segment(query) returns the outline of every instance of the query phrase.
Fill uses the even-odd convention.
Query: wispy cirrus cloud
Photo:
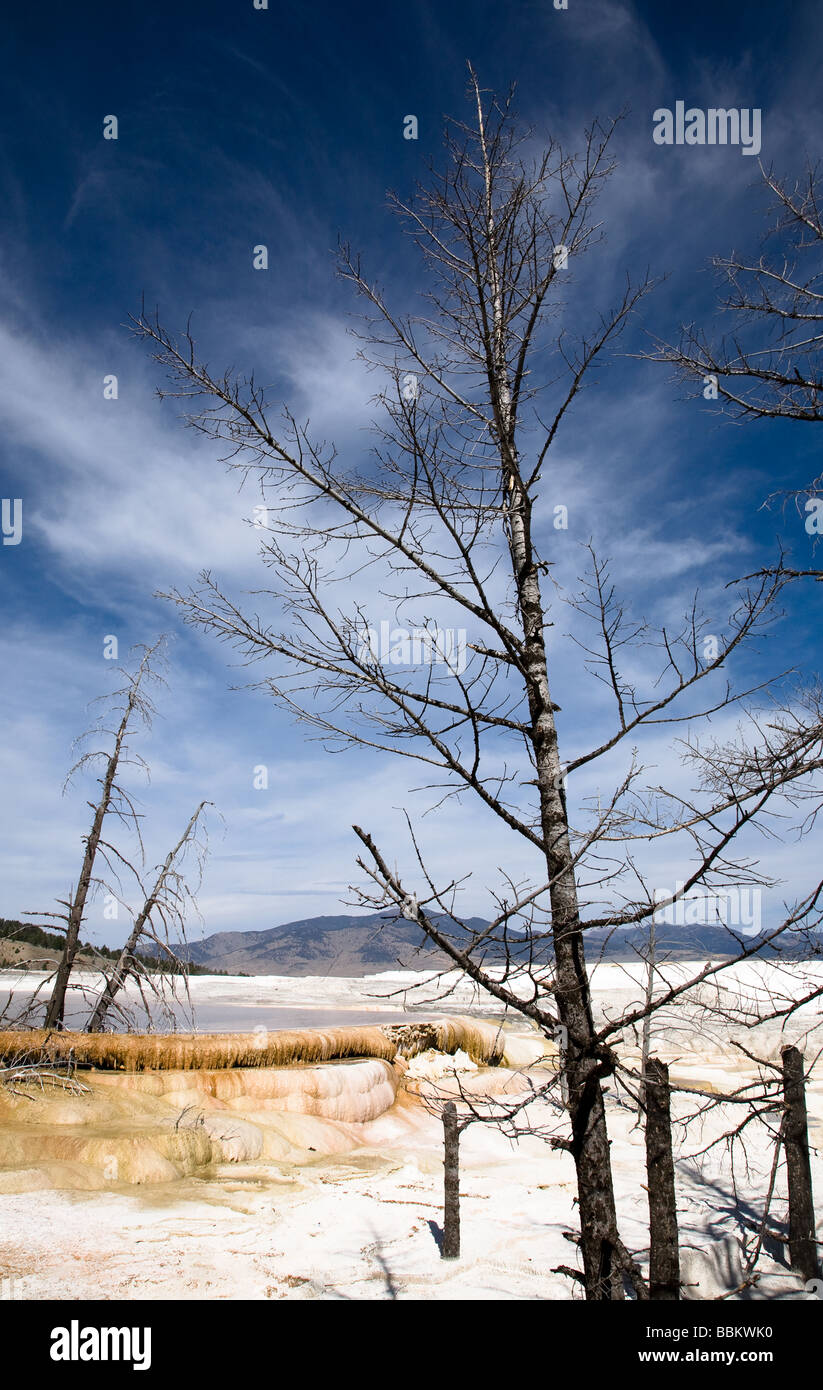
[[[70,90],[59,70],[41,113],[22,74],[17,85],[25,142],[4,155],[4,300],[0,347],[3,495],[24,497],[24,545],[0,551],[9,606],[2,636],[5,806],[0,829],[7,855],[2,914],[46,905],[71,881],[87,813],[82,787],[61,800],[60,785],[89,702],[113,676],[101,653],[104,634],[117,633],[122,646],[172,630],[171,686],[147,749],[155,776],[142,795],[152,858],[162,855],[199,799],[214,800],[222,813],[202,899],[209,929],[265,925],[337,907],[355,871],[351,822],[380,827],[387,855],[413,864],[401,807],[413,811],[427,858],[441,881],[471,873],[463,898],[467,911],[486,912],[502,866],[516,879],[534,870],[533,852],[467,799],[423,816],[439,793],[411,790],[430,777],[413,764],[368,753],[327,756],[261,694],[226,690],[265,672],[235,666],[228,650],[184,628],[153,592],[190,584],[205,567],[236,597],[266,584],[250,519],[257,494],[219,464],[215,444],[183,428],[174,402],[157,403],[154,367],[119,326],[143,290],[174,329],[196,308],[195,330],[215,371],[250,369],[349,464],[368,462],[377,378],[356,361],[346,298],[332,276],[335,237],[350,234],[400,313],[419,306],[420,264],[379,201],[385,183],[407,192],[439,142],[439,111],[447,104],[460,115],[466,51],[489,86],[520,76],[519,109],[575,149],[587,121],[629,107],[614,142],[619,165],[599,204],[608,239],[570,275],[559,324],[589,333],[632,275],[667,275],[618,346],[636,353],[691,318],[718,324],[709,258],[740,245],[759,247],[763,201],[751,163],[732,150],[660,149],[651,142],[652,109],[682,96],[698,104],[764,105],[764,160],[790,169],[823,138],[811,58],[822,22],[812,6],[779,19],[779,65],[758,28],[741,47],[706,35],[678,41],[644,7],[602,0],[562,12],[526,3],[527,25],[500,32],[496,10],[428,6],[380,18],[380,63],[341,11],[319,8],[316,49],[334,58],[321,85],[285,29],[273,38],[261,14],[214,18],[196,39],[169,21],[188,58],[162,54],[138,24],[113,66],[101,64],[92,33]],[[638,616],[676,624],[698,585],[715,611],[726,612],[725,582],[773,553],[776,522],[758,511],[762,497],[809,461],[797,436],[732,430],[648,365],[618,354],[601,364],[563,427],[545,473],[537,526],[553,580],[574,592],[590,537],[609,556],[619,591]],[[578,750],[612,730],[614,714],[607,691],[591,682],[565,632],[577,622],[556,602],[549,639],[564,748]],[[625,770],[624,750],[574,777],[569,794],[577,808],[608,791]],[[339,604],[391,619],[393,606],[366,572],[339,586]],[[645,737],[641,751],[662,781],[682,777],[670,736]],[[803,623],[780,627],[772,666],[807,661]],[[121,109],[121,142],[99,143],[102,114]],[[805,846],[773,851],[801,875],[811,867]],[[402,140],[405,111],[420,112],[421,141]],[[269,244],[270,272],[251,271],[251,246]],[[661,850],[652,870],[672,877],[679,859]],[[39,82],[46,61],[39,38],[28,56]],[[641,683],[653,669],[645,651],[630,669]],[[118,400],[103,400],[103,376],[118,375]],[[568,508],[568,531],[553,528],[554,505]],[[93,929],[120,940],[123,930],[96,917]],[[499,599],[508,593],[502,565],[491,584]],[[270,773],[265,792],[252,786],[258,765]]]

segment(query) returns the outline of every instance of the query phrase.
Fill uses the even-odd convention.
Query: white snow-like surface
[[[442,1218],[442,1127],[416,1094],[401,1093],[394,1105],[368,1123],[341,1129],[338,1151],[327,1140],[332,1120],[302,1119],[303,1146],[284,1158],[229,1161],[208,1175],[126,1189],[57,1191],[44,1187],[35,1170],[14,1173],[14,1182],[0,1187],[0,1268],[14,1296],[27,1298],[216,1299],[284,1297],[334,1299],[570,1299],[581,1294],[554,1266],[576,1264],[576,1251],[562,1233],[576,1229],[572,1159],[533,1134],[515,1142],[488,1125],[472,1124],[461,1136],[462,1255],[458,1261],[441,1261],[436,1238]],[[698,1155],[730,1122],[716,1109],[688,1129],[676,1124],[677,1183],[684,1275],[694,1298],[727,1293],[742,1283],[741,1232],[758,1224],[773,1157],[769,1135],[761,1124],[750,1126],[747,1170],[739,1163],[733,1185],[727,1154],[717,1149]],[[715,984],[702,986],[702,1005],[667,1015],[655,1025],[654,1047],[670,1064],[674,1081],[703,1092],[726,1092],[757,1076],[758,1066],[730,1043],[734,1035],[755,1055],[776,1059],[786,1040],[801,1042],[809,1062],[820,1045],[820,1000],[762,1029],[722,1025],[715,1010],[778,995],[796,999],[809,983],[795,967],[746,963],[724,973],[724,996]],[[266,1022],[267,1012],[284,1009],[375,1015],[418,1009],[427,1017],[450,1011],[494,1017],[497,1010],[468,984],[456,981],[447,1001],[435,1001],[426,975],[397,972],[360,979],[193,978],[194,1005],[231,1011],[236,1029]],[[616,1194],[623,1239],[643,1260],[648,1241],[643,1138],[630,1097],[609,1083],[608,1104]],[[479,1095],[527,1084],[509,1069],[456,1070],[430,1057],[412,1070],[412,1091],[443,1083]],[[595,1011],[600,1019],[612,1018],[643,996],[643,968],[609,963],[594,972]],[[758,1285],[734,1297],[813,1298],[785,1267],[785,1246],[767,1235]],[[807,1093],[817,1202],[823,1198],[823,1081],[815,1071]],[[512,1015],[508,1067],[530,1067],[541,1051],[538,1037]],[[785,1214],[785,1183],[781,1171],[772,1215],[780,1222]],[[535,1115],[559,1133],[557,1114],[546,1104]],[[695,1096],[677,1096],[675,1116],[695,1107]],[[671,983],[695,967],[677,965],[663,971]],[[630,1028],[623,1039],[633,1058],[636,1039]]]

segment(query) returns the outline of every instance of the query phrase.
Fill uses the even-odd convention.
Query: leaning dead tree
[[[95,866],[99,854],[111,864],[111,857],[121,860],[121,856],[112,844],[103,838],[104,823],[110,815],[135,828],[140,838],[139,822],[130,797],[118,779],[121,764],[135,759],[128,751],[127,738],[134,723],[149,724],[154,710],[145,688],[148,683],[159,678],[153,667],[162,646],[161,639],[151,647],[144,647],[134,672],[124,671],[126,685],[115,694],[114,711],[119,709],[120,717],[115,727],[109,729],[103,721],[93,732],[97,736],[110,737],[112,746],[107,750],[95,749],[85,752],[69,773],[69,778],[92,765],[103,763],[103,774],[99,780],[100,794],[96,803],[89,803],[93,816],[91,827],[84,841],[84,854],[76,887],[70,899],[62,902],[66,913],[47,913],[65,922],[65,942],[46,1011],[45,1027],[63,1028],[68,984],[80,943],[80,932],[90,891],[98,881],[95,876]]]
[[[189,333],[177,339],[155,316],[141,315],[133,325],[170,379],[160,394],[187,399],[189,423],[225,446],[228,463],[255,481],[269,520],[262,555],[270,575],[271,619],[246,611],[206,572],[195,590],[171,593],[185,620],[235,644],[250,661],[275,658],[277,668],[260,682],[278,703],[318,732],[330,749],[357,745],[420,762],[438,801],[472,795],[503,830],[528,847],[535,874],[526,882],[501,873],[495,918],[479,931],[459,915],[460,873],[436,884],[409,821],[412,858],[407,875],[394,868],[368,828],[356,827],[369,886],[358,890],[361,905],[393,910],[416,923],[450,966],[562,1044],[558,1079],[566,1125],[551,1138],[573,1158],[577,1182],[582,1286],[588,1299],[623,1299],[625,1279],[643,1297],[649,1289],[618,1231],[604,1099],[625,1033],[655,1011],[671,1006],[722,967],[711,965],[674,984],[655,971],[650,997],[618,1017],[595,1018],[584,937],[589,930],[643,929],[655,911],[696,891],[722,893],[730,884],[775,884],[736,843],[769,816],[771,806],[823,765],[820,739],[783,765],[712,779],[700,743],[685,742],[676,786],[646,785],[637,745],[666,727],[674,735],[766,692],[769,677],[738,690],[727,673],[739,654],[774,619],[779,583],[767,577],[737,589],[730,614],[708,618],[691,598],[676,630],[628,618],[603,560],[592,550],[579,593],[544,582],[567,544],[562,506],[548,519],[555,443],[590,375],[622,330],[650,283],[628,284],[619,302],[606,310],[575,302],[576,332],[564,326],[561,312],[573,270],[600,240],[594,200],[614,168],[609,152],[614,127],[594,125],[575,156],[552,142],[529,158],[510,105],[489,99],[470,74],[471,119],[447,128],[447,167],[410,201],[392,200],[424,261],[428,314],[396,313],[345,246],[339,269],[369,307],[361,355],[384,373],[378,446],[370,466],[346,464],[287,409],[278,423],[257,378],[211,374]],[[551,602],[565,600],[582,636],[565,642],[566,654],[583,651],[582,679],[603,683],[608,697],[590,746],[561,748],[552,680],[556,657],[547,645]],[[611,792],[595,808],[566,792],[567,780],[601,762],[610,772],[620,763]],[[817,905],[813,893],[774,924],[770,938],[806,926]],[[659,895],[658,849],[684,865],[680,881]],[[381,640],[390,612],[401,635]],[[741,938],[742,959],[758,949]]]
[[[196,848],[201,873],[204,848],[197,840],[198,823],[207,804],[202,801],[191,817],[185,830],[159,870],[153,885],[137,915],[118,959],[106,979],[105,985],[97,1000],[86,1028],[90,1032],[103,1032],[118,995],[129,980],[135,982],[141,993],[147,988],[153,992],[156,959],[177,961],[171,945],[173,940],[178,950],[185,941],[186,907],[192,896],[191,888],[182,872],[182,860],[189,849]],[[137,954],[140,944],[151,947],[154,960],[149,964]]]
[[[137,658],[132,667],[120,669],[126,683],[111,695],[101,698],[108,710],[77,743],[96,742],[76,761],[67,779],[96,767],[101,768],[98,798],[88,804],[93,814],[90,830],[84,838],[83,858],[77,884],[70,897],[60,904],[64,911],[41,914],[65,923],[63,943],[56,969],[46,980],[38,982],[30,999],[19,1008],[13,996],[5,1012],[16,1027],[41,1021],[47,1029],[63,1029],[69,985],[81,950],[80,935],[92,896],[105,891],[117,905],[131,913],[127,897],[139,893],[140,908],[134,913],[127,939],[112,967],[105,954],[83,946],[86,965],[97,965],[105,977],[102,992],[85,981],[79,992],[91,1008],[87,1031],[102,1031],[115,1016],[122,1027],[132,1020],[121,999],[125,985],[131,982],[150,1017],[152,1001],[159,1002],[175,1025],[172,1004],[178,979],[187,987],[186,963],[176,954],[185,939],[186,911],[195,901],[183,864],[188,855],[195,855],[198,876],[202,874],[206,844],[200,833],[205,802],[198,806],[184,832],[159,869],[149,890],[142,883],[140,866],[144,855],[141,817],[121,776],[129,765],[148,770],[145,760],[132,749],[130,740],[139,727],[148,728],[156,711],[149,692],[151,684],[163,683],[164,638],[151,645],[136,647]],[[107,826],[112,822],[124,829],[132,844],[116,843]]]

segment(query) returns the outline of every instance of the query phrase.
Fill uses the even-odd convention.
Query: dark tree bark
[[[617,1253],[619,1243],[601,1078],[614,1069],[607,1056],[596,1056],[595,1033],[580,917],[553,702],[550,693],[544,636],[545,618],[534,548],[531,539],[531,501],[522,483],[513,441],[506,437],[501,451],[508,465],[507,487],[512,499],[510,515],[510,551],[525,635],[525,660],[531,741],[533,747],[552,910],[552,934],[557,974],[556,999],[559,1017],[568,1039],[564,1057],[572,1132],[572,1151],[577,1173],[583,1262],[588,1297],[596,1300],[622,1297],[622,1275]]]
[[[76,890],[69,906],[65,940],[45,1018],[45,1028],[63,1028],[67,988],[79,945],[79,936],[104,820],[109,808],[122,742],[130,713],[124,715],[103,779],[101,796],[95,808],[92,826],[86,840],[81,871]]]
[[[674,1169],[671,1136],[670,1096],[668,1067],[657,1058],[649,1058],[646,1069],[644,1090],[646,1107],[646,1158],[650,1231],[650,1260],[649,1295],[652,1300],[678,1300],[680,1295],[679,1250]]]
[[[604,1097],[607,1080],[616,1071],[618,1035],[725,967],[711,965],[653,997],[653,969],[643,1005],[596,1026],[584,948],[585,929],[644,924],[655,908],[648,882],[633,902],[606,902],[593,917],[586,889],[602,880],[601,844],[620,845],[624,866],[635,876],[634,845],[667,835],[691,836],[698,859],[670,901],[712,883],[736,834],[757,818],[780,786],[809,770],[809,750],[765,776],[724,750],[719,769],[705,749],[689,743],[683,759],[700,761],[701,808],[662,788],[635,786],[643,771],[627,742],[652,725],[703,719],[750,693],[731,689],[698,711],[674,708],[699,682],[712,679],[767,618],[779,584],[766,581],[738,595],[720,646],[711,660],[703,652],[704,621],[693,599],[681,631],[654,634],[665,658],[658,680],[642,695],[622,669],[621,647],[651,641],[651,628],[630,621],[592,548],[593,575],[575,605],[597,628],[586,667],[610,687],[614,705],[605,736],[566,764],[561,759],[554,699],[562,670],[547,643],[558,532],[545,535],[554,443],[593,365],[611,347],[651,282],[632,285],[596,325],[556,326],[559,267],[579,259],[598,236],[592,205],[612,167],[608,151],[612,128],[591,127],[581,156],[567,156],[553,141],[534,161],[522,160],[508,102],[485,101],[472,72],[473,122],[450,128],[448,169],[408,203],[392,199],[425,259],[432,314],[403,316],[393,311],[344,245],[339,266],[369,306],[362,358],[388,375],[377,469],[348,468],[286,408],[282,430],[255,374],[212,376],[188,333],[179,342],[145,313],[133,322],[170,378],[166,394],[205,402],[188,422],[228,448],[230,466],[255,473],[275,512],[262,550],[277,587],[265,591],[291,615],[285,629],[244,613],[205,571],[195,591],[169,594],[189,623],[231,641],[250,658],[277,658],[277,669],[265,683],[274,700],[320,731],[331,747],[355,746],[419,760],[442,799],[471,791],[507,830],[538,851],[542,886],[506,880],[498,917],[480,932],[461,922],[458,941],[442,923],[455,923],[458,870],[438,889],[408,825],[427,897],[410,890],[365,829],[354,827],[370,858],[357,860],[375,888],[356,890],[359,905],[398,911],[487,993],[533,1020],[548,1037],[563,1037],[561,1082],[572,1134],[562,1142],[576,1164],[583,1280],[588,1300],[623,1299],[626,1275],[643,1298],[646,1285],[618,1235]],[[467,665],[436,676],[413,658],[406,673],[362,638],[377,599],[410,615],[432,596],[470,625]],[[563,781],[621,747],[629,766],[592,827],[570,820]],[[303,504],[314,500],[335,513],[334,536],[374,580],[375,598],[339,609],[336,586],[348,565]],[[510,986],[510,975],[525,970],[535,988],[531,998]],[[491,588],[504,564],[511,579],[504,595]],[[487,966],[503,948],[505,978]]]
[[[459,1129],[455,1102],[446,1102],[443,1112],[444,1142],[444,1215],[442,1259],[459,1259],[460,1251],[459,1139]]]
[[[786,1107],[783,1134],[787,1165],[789,1200],[789,1249],[791,1264],[808,1279],[818,1278],[821,1274],[817,1250],[805,1093],[804,1057],[796,1047],[790,1046],[782,1050],[784,1103]]]

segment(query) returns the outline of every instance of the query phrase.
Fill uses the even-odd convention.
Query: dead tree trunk
[[[111,803],[113,788],[123,740],[132,710],[131,703],[122,719],[116,738],[114,749],[108,760],[102,783],[102,793],[94,811],[92,826],[86,840],[83,862],[76,890],[69,905],[65,940],[62,955],[57,968],[54,985],[45,1016],[45,1028],[63,1028],[68,983],[79,945],[79,936],[104,821]]]
[[[654,982],[656,958],[656,927],[654,914],[651,915],[649,926],[649,936],[644,1005],[648,1011],[643,1019],[641,1051],[641,1070],[642,1078],[639,1089],[639,1096],[641,1116],[646,1105],[645,1088],[645,1079],[648,1074],[648,1067],[651,1051],[652,1004],[654,995]]]
[[[455,1102],[449,1101],[443,1109],[444,1147],[444,1215],[442,1259],[456,1259],[460,1256],[459,1130]]]
[[[137,946],[145,931],[153,910],[163,898],[167,883],[179,854],[189,842],[198,819],[206,803],[202,801],[191,818],[184,833],[165,861],[152,889],[135,921],[131,932],[96,1004],[86,1029],[90,1032],[103,1032],[108,1013],[115,998],[135,968]]]
[[[793,1045],[782,1050],[783,1086],[785,1113],[783,1136],[787,1166],[789,1203],[789,1250],[791,1265],[808,1279],[818,1278],[821,1272],[817,1253],[816,1230],[809,1149],[803,1054]]]
[[[582,932],[553,701],[550,694],[544,635],[545,615],[531,536],[531,501],[521,479],[516,452],[510,439],[504,438],[501,449],[507,462],[504,487],[509,499],[509,543],[525,635],[524,662],[529,712],[552,908],[552,934],[556,968],[555,997],[559,1018],[568,1039],[565,1057],[569,1114],[572,1132],[571,1151],[576,1165],[586,1297],[590,1300],[623,1299],[621,1247],[618,1236],[602,1081],[615,1067],[606,1050],[597,1047]]]
[[[590,1300],[623,1299],[622,1248],[618,1236],[606,1118],[601,1079],[615,1069],[611,1060],[596,1044],[588,973],[586,965],[557,730],[549,683],[545,638],[546,621],[532,531],[532,500],[522,474],[515,438],[516,420],[506,356],[506,336],[502,281],[494,257],[489,262],[492,308],[490,389],[495,422],[494,432],[501,462],[506,532],[523,631],[522,664],[529,710],[530,740],[533,748],[549,882],[556,975],[555,997],[560,1021],[568,1039],[565,1061],[572,1137],[571,1150],[576,1165],[586,1297]],[[488,245],[497,244],[490,173],[481,106],[478,94],[478,120],[486,183]]]
[[[680,1300],[679,1248],[674,1171],[671,1135],[670,1095],[668,1067],[657,1058],[648,1058],[645,1076],[646,1125],[645,1129],[650,1237],[649,1297],[653,1300]]]
[[[65,904],[68,908],[65,940],[45,1018],[45,1028],[63,1029],[67,988],[79,945],[79,936],[102,834],[103,824],[116,795],[115,780],[130,722],[135,713],[146,707],[139,691],[143,677],[151,671],[150,660],[160,644],[146,651],[134,675],[129,677],[128,693],[122,716],[115,735],[113,749],[106,759],[106,770],[101,780],[102,792],[94,810],[92,826],[86,839],[82,866],[76,890],[70,902]]]
[[[354,491],[300,438],[296,452],[271,435],[257,387],[244,396],[237,381],[216,382],[195,359],[191,338],[183,353],[155,322],[137,319],[137,332],[155,342],[171,375],[222,402],[215,415],[202,413],[205,432],[225,430],[238,446],[277,459],[272,476],[292,476],[343,511],[356,544],[374,534],[390,568],[404,574],[410,564],[420,570],[428,587],[465,607],[494,633],[494,650],[476,649],[483,659],[512,677],[512,695],[524,693],[529,709],[501,722],[528,742],[529,782],[537,787],[539,814],[521,822],[478,769],[485,735],[500,721],[467,713],[477,746],[469,767],[426,718],[441,702],[401,689],[385,676],[383,665],[360,662],[338,623],[326,623],[344,654],[343,666],[289,638],[273,640],[244,621],[227,603],[218,613],[196,600],[190,620],[208,627],[241,621],[244,641],[348,683],[351,661],[355,687],[374,691],[400,715],[399,726],[430,745],[423,760],[444,766],[545,855],[552,941],[540,950],[554,953],[551,1024],[562,1026],[571,1136],[567,1145],[576,1165],[584,1281],[589,1300],[623,1299],[623,1274],[630,1264],[617,1227],[603,1082],[616,1068],[615,1054],[600,1039],[594,1022],[576,881],[576,848],[566,806],[545,639],[548,621],[539,575],[550,573],[531,532],[541,469],[584,374],[648,287],[627,288],[622,302],[590,340],[581,334],[573,359],[566,351],[563,330],[555,345],[570,374],[552,425],[543,427],[542,445],[531,435],[522,459],[517,446],[525,408],[546,373],[529,365],[546,344],[535,335],[549,308],[558,248],[583,250],[595,229],[588,221],[589,204],[609,168],[605,154],[611,131],[587,134],[587,155],[578,162],[547,151],[536,171],[518,163],[508,129],[508,108],[491,102],[487,118],[479,83],[471,70],[478,120],[457,143],[450,141],[455,169],[425,196],[425,215],[396,204],[412,220],[439,286],[434,292],[440,326],[431,363],[412,330],[395,318],[344,248],[341,268],[384,321],[397,350],[392,376],[408,361],[423,372],[428,384],[419,405],[402,391],[386,393],[392,455],[400,450],[390,484]],[[514,633],[487,596],[474,553],[499,524],[508,547],[517,614]],[[302,559],[282,552],[275,563],[298,582],[308,611],[323,610],[314,582],[302,580]],[[372,496],[400,502],[408,519],[394,532],[369,514]],[[443,527],[447,572],[439,574],[430,551],[430,518]],[[387,885],[392,881],[370,838],[357,829]],[[557,213],[547,191],[552,181],[559,192]],[[400,739],[381,721],[381,739]],[[617,739],[629,731],[624,718]],[[428,322],[423,339],[434,340]]]

